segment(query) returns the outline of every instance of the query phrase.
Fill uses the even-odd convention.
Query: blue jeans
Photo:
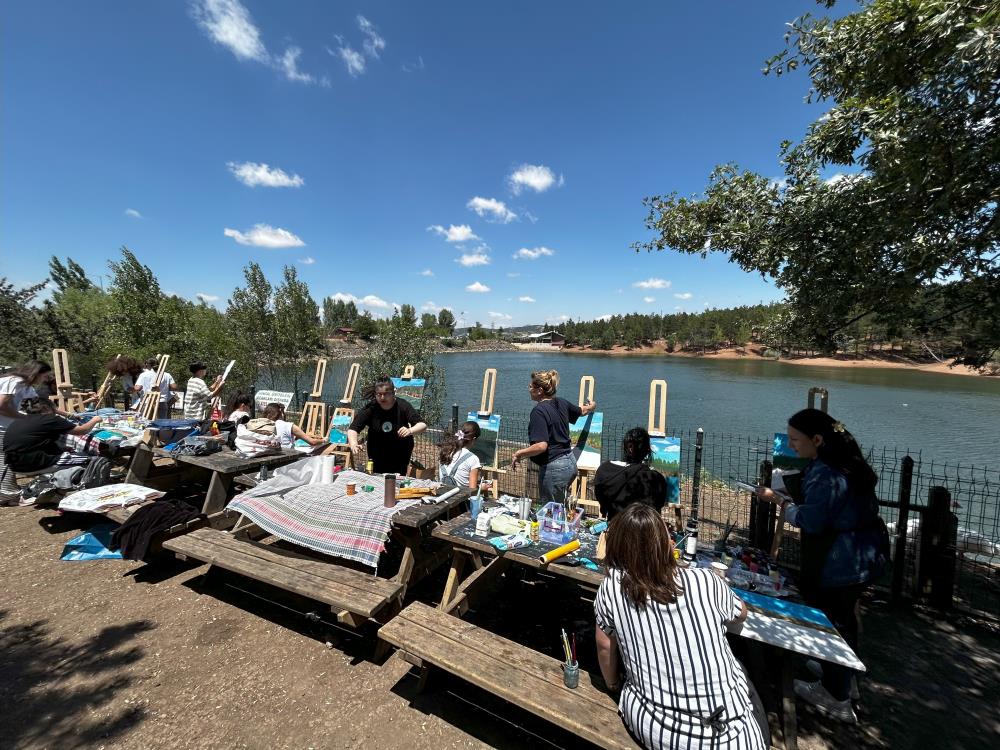
[[[577,466],[575,456],[570,452],[551,461],[547,464],[541,466],[539,470],[539,479],[540,501],[544,503],[552,501],[561,502],[565,500],[567,488],[577,475]]]

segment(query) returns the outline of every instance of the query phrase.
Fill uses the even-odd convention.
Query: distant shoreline
[[[608,350],[583,349],[576,347],[565,347],[551,350],[562,353],[589,356],[598,355],[616,357],[645,356],[656,356],[711,360],[771,361],[786,364],[823,367],[877,369],[905,369],[940,374],[986,377],[992,377],[965,365],[951,366],[947,363],[918,361],[887,352],[884,357],[871,356],[856,358],[849,355],[778,358],[764,356],[762,347],[755,345],[744,347],[731,347],[703,352],[681,351],[667,352],[662,343],[628,350],[621,346]],[[532,345],[519,350],[536,352],[545,350]]]

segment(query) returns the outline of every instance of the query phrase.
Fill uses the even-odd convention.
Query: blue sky
[[[779,141],[798,138],[822,109],[802,102],[809,83],[804,72],[780,78],[762,76],[761,61],[782,48],[786,21],[817,8],[811,0],[695,3],[451,3],[200,0],[196,2],[5,2],[0,30],[0,170],[0,275],[21,284],[41,279],[51,254],[76,258],[98,281],[124,244],[156,272],[165,291],[223,306],[251,259],[275,282],[283,264],[295,264],[317,300],[338,293],[383,316],[393,303],[411,303],[420,311],[449,307],[466,321],[512,325],[638,311],[692,311],[779,299],[781,291],[715,256],[705,260],[673,253],[635,254],[628,245],[647,238],[641,201],[646,194],[700,192],[713,166],[726,160],[777,177]]]

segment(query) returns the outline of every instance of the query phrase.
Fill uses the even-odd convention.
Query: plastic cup
[[[721,562],[712,562],[709,566],[713,573],[725,581],[727,570],[728,572],[728,566]]]
[[[573,662],[572,664],[563,663],[564,681],[564,685],[568,688],[573,689],[577,688],[579,681],[579,666],[577,662]]]
[[[475,521],[481,511],[482,507],[482,498],[477,496],[472,496],[470,499],[470,510],[473,522]]]
[[[346,483],[346,495],[354,495],[356,492],[356,483]]]

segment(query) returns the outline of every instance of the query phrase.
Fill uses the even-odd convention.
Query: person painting
[[[554,370],[532,372],[529,384],[529,395],[535,403],[529,418],[529,445],[514,452],[511,468],[515,470],[522,458],[528,458],[539,467],[539,498],[542,503],[553,501],[563,502],[568,488],[577,473],[576,461],[571,448],[569,425],[583,415],[591,413],[596,407],[596,402],[589,402],[581,408],[555,395],[560,375]]]
[[[17,504],[20,492],[14,477],[14,472],[7,470],[4,455],[4,438],[7,428],[15,421],[26,417],[21,411],[21,404],[27,398],[33,398],[37,396],[34,386],[41,385],[52,370],[51,366],[38,360],[32,360],[14,369],[6,375],[0,378],[0,505]]]
[[[389,376],[382,376],[363,394],[370,400],[355,416],[348,430],[348,440],[351,452],[357,462],[360,456],[359,433],[367,427],[367,447],[368,457],[372,461],[374,473],[394,473],[400,475],[406,475],[414,445],[413,436],[426,430],[427,426],[422,416],[407,402],[396,398],[393,384]]]
[[[67,434],[86,435],[103,420],[97,416],[80,425],[58,415],[52,402],[48,398],[36,397],[23,400],[25,418],[14,421],[6,431],[4,448],[7,464],[14,472],[34,472],[52,468],[86,465],[92,457],[88,454],[66,450],[64,441]]]
[[[879,517],[875,490],[877,475],[865,459],[856,440],[843,424],[820,410],[807,408],[794,414],[788,421],[789,444],[800,457],[811,460],[802,474],[802,503],[795,503],[767,488],[759,487],[756,494],[761,500],[778,503],[785,511],[785,521],[801,530],[802,568],[799,587],[805,601],[825,613],[851,648],[858,651],[859,623],[857,609],[859,598],[878,573],[881,557],[888,552],[881,540],[887,537],[884,524]],[[851,701],[853,671],[827,662],[822,667],[822,679],[816,682],[794,681],[795,693],[833,717],[849,723],[857,722]]]
[[[666,502],[667,486],[664,476],[644,463],[652,453],[649,433],[640,426],[627,431],[623,441],[622,460],[605,462],[597,469],[593,483],[595,497],[600,505],[601,512],[609,522],[628,505],[634,502],[644,503],[660,511]]]
[[[615,516],[607,533],[606,576],[595,598],[595,635],[599,664],[604,681],[613,692],[620,689],[619,713],[631,736],[646,748],[726,748],[745,750],[763,750],[767,746],[761,725],[767,718],[755,715],[750,683],[726,640],[727,625],[739,625],[747,617],[747,606],[734,595],[726,583],[709,569],[681,569],[673,557],[673,541],[659,512],[645,503],[631,503]]]
[[[323,438],[310,436],[297,425],[285,419],[285,407],[277,403],[270,403],[265,407],[263,417],[274,422],[276,436],[282,449],[289,449],[293,447],[296,439],[301,439],[313,447],[327,441]]]
[[[158,419],[165,419],[170,417],[170,406],[175,398],[170,392],[183,390],[168,372],[164,372],[160,381],[159,389],[160,393],[156,415]],[[150,357],[144,363],[144,368],[137,379],[134,389],[141,397],[152,390],[155,386],[157,372],[159,365],[159,360],[155,357]]]
[[[106,365],[107,372],[118,378],[122,386],[125,396],[124,406],[126,410],[137,406],[140,399],[135,387],[138,379],[143,369],[140,361],[128,356],[120,356],[109,361]]]
[[[471,421],[465,421],[453,435],[446,434],[439,445],[439,460],[438,481],[446,485],[478,489],[481,462],[471,449],[481,432],[479,425]]]
[[[216,377],[211,387],[207,385],[204,379],[207,371],[206,365],[200,362],[194,362],[189,367],[192,376],[188,381],[186,385],[184,408],[184,415],[186,419],[204,420],[208,415],[209,407],[212,401],[222,389],[224,383],[220,374]]]

